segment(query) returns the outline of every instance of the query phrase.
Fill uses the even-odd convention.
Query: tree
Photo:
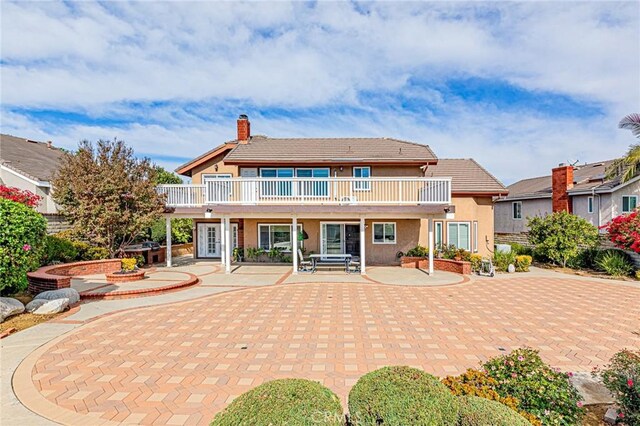
[[[554,213],[543,217],[528,218],[529,233],[528,238],[530,243],[534,245],[537,252],[566,268],[567,262],[577,257],[581,250],[595,247],[598,242],[598,229],[583,218],[563,211]]]
[[[157,172],[148,159],[139,159],[134,156],[133,150],[125,145],[124,141],[118,140],[108,141],[100,140],[95,144],[85,140],[79,144],[79,149],[75,154],[66,153],[53,182],[55,188],[54,199],[72,225],[75,236],[94,245],[108,249],[111,257],[119,253],[147,230],[160,217],[164,210],[164,198],[156,192]]]
[[[173,218],[171,221],[171,237],[172,243],[178,244],[191,242],[193,238],[193,220],[186,218]],[[156,166],[157,180],[157,185],[168,184],[182,184],[183,182],[181,178],[175,174],[166,170],[160,166]],[[150,236],[151,240],[161,243],[166,242],[166,225],[164,220],[157,220],[152,226],[150,230]]]
[[[46,219],[32,208],[25,204],[3,198],[0,198],[0,291],[8,293],[25,290],[27,286],[26,273],[35,269],[39,266],[40,254],[46,235]]]
[[[629,181],[636,176],[640,168],[640,144],[632,144],[623,158],[613,161],[607,170],[607,179],[612,179],[621,176],[622,183]],[[638,138],[640,138],[640,114],[634,113],[623,118],[618,125],[619,128],[624,129],[631,130],[632,134]]]
[[[604,227],[608,233],[609,239],[617,247],[624,250],[630,250],[640,254],[640,218],[637,210],[628,214],[618,216],[608,223]]]
[[[0,185],[0,198],[2,198],[21,203],[29,207],[37,207],[42,199],[42,197],[28,190],[22,190],[18,188]]]

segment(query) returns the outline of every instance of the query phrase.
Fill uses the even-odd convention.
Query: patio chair
[[[360,260],[358,256],[353,256],[349,262],[348,265],[347,273],[356,272],[360,272],[361,264]]]
[[[312,261],[308,260],[305,260],[302,252],[301,249],[298,249],[298,270],[302,272],[314,272],[313,269],[313,265]]]

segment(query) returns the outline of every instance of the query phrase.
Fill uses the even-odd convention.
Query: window
[[[448,222],[448,244],[470,251],[470,222]]]
[[[521,201],[517,201],[512,203],[512,218],[518,220],[518,219],[522,219],[522,203]]]
[[[389,222],[387,223],[373,223],[373,244],[396,244],[396,222]]]
[[[292,196],[292,181],[288,180],[280,181],[269,180],[262,183],[262,195],[265,196],[283,197],[284,196],[288,197]],[[264,168],[260,170],[260,176],[264,178],[292,178],[294,175],[294,169],[290,168]]]
[[[202,182],[205,186],[206,198],[207,202],[224,202],[229,201],[229,199],[232,194],[232,184],[230,180],[233,176],[230,174],[219,174],[202,174]]]
[[[364,167],[353,167],[353,177],[363,179],[353,182],[353,189],[356,191],[370,191],[370,182],[364,180],[370,178],[371,174],[371,168],[368,166]]]
[[[622,212],[624,213],[628,213],[636,209],[637,205],[637,196],[623,196],[622,199]]]
[[[328,180],[330,172],[329,168],[296,168],[296,176],[300,178],[311,178],[318,179],[318,181],[304,181],[298,183],[298,195],[313,197],[328,197],[329,193],[328,194],[329,189]]]
[[[593,197],[588,197],[588,213],[593,213]]]
[[[258,229],[259,247],[268,250],[274,248],[278,248],[286,252],[290,252],[292,245],[292,225],[282,224],[261,224]],[[296,240],[298,240],[298,245],[302,248],[302,241],[299,240],[296,234]],[[298,233],[302,233],[302,225],[298,225]]]
[[[443,227],[443,223],[441,222],[435,222],[435,248],[441,248],[443,243],[443,231],[442,233]]]

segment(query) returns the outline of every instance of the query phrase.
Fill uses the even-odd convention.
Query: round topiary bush
[[[301,379],[281,379],[267,382],[239,396],[223,411],[216,415],[210,426],[230,426],[249,425],[253,426],[284,425],[292,426],[303,425],[344,425],[344,419],[343,410],[338,397],[330,390],[317,382]]]
[[[512,409],[498,402],[474,396],[465,396],[459,398],[459,404],[460,408],[459,415],[459,426],[529,426],[532,424]]]
[[[458,404],[455,396],[435,377],[417,369],[404,366],[392,366],[373,371],[360,378],[350,392],[348,403],[351,421],[355,425],[376,425],[381,423],[385,425],[455,425],[458,417]]]
[[[26,273],[36,269],[39,265],[41,251],[46,233],[46,219],[39,213],[32,208],[21,203],[2,198],[0,198],[0,291],[4,294],[25,290],[27,286],[27,280]]]

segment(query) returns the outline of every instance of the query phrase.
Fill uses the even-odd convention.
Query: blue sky
[[[212,2],[2,2],[2,26],[0,74],[2,81],[0,131],[37,140],[52,140],[56,145],[73,149],[81,139],[122,138],[141,154],[170,169],[235,136],[235,120],[240,113],[249,114],[253,132],[273,136],[388,136],[429,144],[440,157],[473,157],[506,183],[547,172],[559,162],[594,161],[621,155],[634,140],[629,132],[617,129],[619,119],[640,107],[640,5],[636,2],[472,2],[407,2],[403,3],[303,2],[216,3]]]

